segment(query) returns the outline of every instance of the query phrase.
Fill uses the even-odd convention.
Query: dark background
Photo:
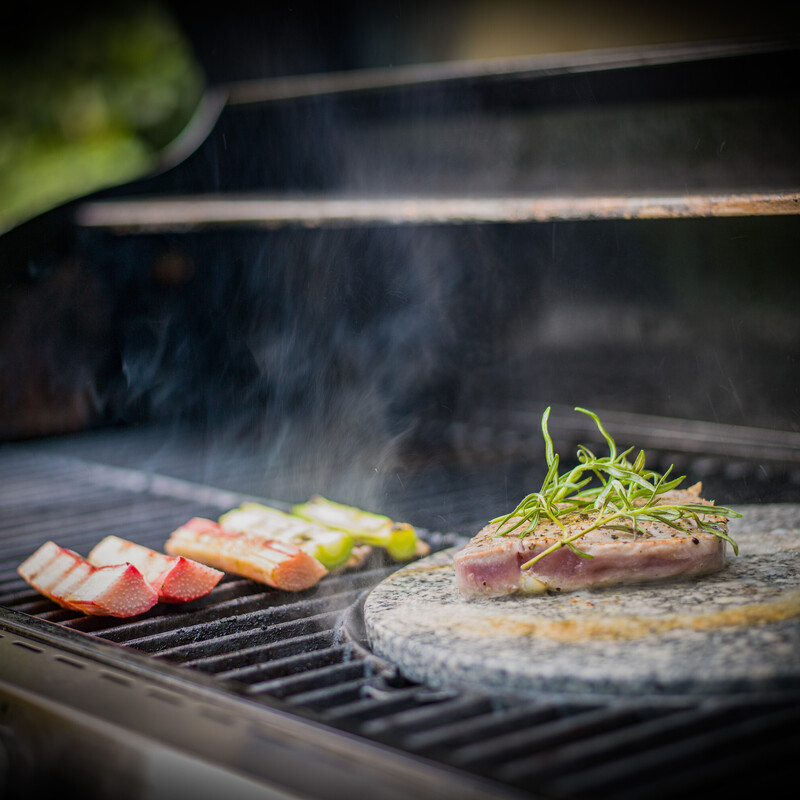
[[[75,229],[69,203],[0,237],[3,318],[0,324],[2,438],[19,439],[109,425],[166,422],[267,440],[288,425],[317,437],[418,438],[429,420],[469,419],[473,407],[569,404],[796,431],[800,426],[797,369],[799,351],[796,217],[399,226],[354,226],[329,229],[235,230],[132,236]],[[520,191],[590,192],[797,187],[796,92],[775,65],[766,73],[726,74],[691,65],[647,73],[629,85],[592,76],[495,86],[448,86],[364,96],[339,95],[227,110],[195,154],[166,173],[105,190],[96,196],[261,191],[272,194],[487,194]],[[776,33],[780,21],[767,5],[746,18],[687,3],[635,14],[627,4],[546,6],[547,15],[526,4],[441,4],[422,10],[410,4],[382,10],[367,4],[295,4],[268,9],[228,3],[224,8],[168,3],[210,89],[245,79],[540,52]],[[31,46],[46,48],[49,35],[101,11],[62,8],[46,20],[18,8],[6,10],[7,59]]]

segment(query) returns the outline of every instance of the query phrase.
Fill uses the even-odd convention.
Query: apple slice
[[[166,552],[172,555],[189,558],[210,566],[264,583],[278,589],[290,591],[300,591],[315,585],[329,572],[320,562],[293,544],[266,539],[237,532],[226,531],[216,522],[201,518],[193,518],[171,534],[165,545]]]
[[[158,593],[159,600],[168,603],[187,602],[207,595],[223,577],[223,572],[181,556],[170,556],[110,534],[102,540],[92,549],[87,558],[88,562],[97,567],[111,566],[127,562],[133,564]]]
[[[49,541],[43,545],[19,566],[17,571],[32,587],[63,607],[90,615],[124,617],[135,616],[148,610],[158,601],[158,593],[145,579],[139,570],[131,564],[122,564],[106,567],[95,567],[76,553]]]

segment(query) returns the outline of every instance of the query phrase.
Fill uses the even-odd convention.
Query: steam
[[[503,307],[513,283],[496,279],[494,259],[481,257],[486,229],[465,237],[441,228],[382,228],[196,233],[166,244],[171,263],[185,263],[183,282],[142,271],[141,263],[163,263],[165,242],[143,237],[113,242],[116,268],[108,274],[118,301],[113,338],[119,353],[119,367],[99,391],[107,417],[188,426],[223,451],[260,452],[265,475],[281,473],[293,500],[312,490],[358,505],[376,507],[388,481],[395,480],[407,447],[427,420],[451,418],[468,385],[472,369],[488,361],[499,324],[491,310]]]

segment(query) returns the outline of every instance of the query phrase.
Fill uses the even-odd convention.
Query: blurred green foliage
[[[187,41],[169,13],[157,4],[142,4],[134,7],[118,6],[88,17],[77,14],[47,29],[35,32],[30,44],[0,51],[0,232],[50,208],[103,187],[125,182],[153,170],[159,152],[183,130],[204,93],[204,77]]]

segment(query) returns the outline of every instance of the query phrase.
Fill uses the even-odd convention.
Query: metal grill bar
[[[347,680],[347,673],[340,674],[341,681],[329,687],[313,688],[304,692],[300,692],[286,698],[287,702],[292,706],[300,708],[310,708],[317,712],[323,712],[331,708],[343,705],[354,701],[363,695],[365,684],[364,677],[357,668],[353,668],[352,674],[359,676],[352,680]]]
[[[491,702],[488,698],[470,696],[440,699],[434,695],[429,705],[420,707],[417,703],[407,702],[404,707],[395,703],[391,714],[386,714],[386,704],[378,708],[363,711],[360,718],[366,722],[362,727],[363,732],[380,737],[385,732],[390,732],[392,737],[401,737],[405,745],[421,752],[427,748],[414,747],[413,736],[434,726],[438,729],[447,725],[460,725],[489,710]],[[419,700],[419,690],[412,696],[414,700]],[[374,718],[380,712],[386,715],[378,719]]]
[[[111,637],[104,631],[104,637],[146,652],[157,652],[166,646],[173,647],[197,642],[200,637],[206,640],[228,635],[233,629],[238,633],[252,630],[254,636],[263,636],[263,631],[273,624],[290,620],[303,619],[329,609],[345,609],[358,593],[351,591],[321,598],[304,604],[281,605],[277,597],[272,601],[277,604],[270,608],[261,608],[263,595],[248,599],[246,606],[258,608],[251,611],[241,610],[241,604],[234,601],[227,605],[233,606],[227,616],[221,616],[225,609],[213,606],[204,610],[195,617],[189,611],[177,618],[158,619],[158,624],[166,621],[169,626],[167,630],[131,630],[121,625]],[[190,619],[193,624],[185,625]]]
[[[623,47],[596,51],[531,55],[515,57],[405,65],[396,67],[353,70],[341,72],[287,76],[275,78],[240,81],[227,85],[228,102],[234,105],[282,101],[304,97],[355,92],[367,92],[381,89],[402,88],[445,82],[505,78],[517,75],[532,77],[568,73],[591,72],[604,69],[621,69],[649,64],[671,64],[702,59],[728,58],[749,53],[761,53],[772,50],[779,51],[788,45],[783,40],[760,40],[755,42],[725,41],[704,43],[700,45],[677,43],[644,49],[637,47]]]
[[[252,695],[264,693],[274,697],[284,698],[293,695],[306,694],[313,692],[321,697],[328,695],[327,688],[332,687],[334,692],[338,692],[343,684],[356,679],[364,677],[368,667],[364,662],[340,660],[336,663],[308,669],[301,674],[295,674],[254,683],[248,687],[248,693]],[[345,648],[338,654],[343,656]]]
[[[515,223],[599,219],[662,219],[800,214],[800,192],[783,190],[770,192],[738,192],[732,193],[624,195],[489,197],[472,198],[458,197],[423,198],[419,197],[324,198],[296,199],[202,197],[95,202],[79,207],[77,224],[90,228],[108,228],[117,233],[183,232],[221,227],[275,228],[293,225],[316,227],[361,224],[414,224]]]
[[[562,763],[578,763],[585,767],[595,766],[605,758],[626,758],[634,753],[658,748],[666,741],[685,738],[687,729],[694,731],[695,735],[705,739],[705,733],[721,722],[729,722],[736,718],[733,712],[720,716],[716,714],[698,714],[695,710],[686,713],[672,712],[666,715],[644,720],[634,718],[624,719],[624,725],[614,730],[604,730],[563,746],[563,742],[557,740],[543,752],[510,760],[501,767],[504,779],[518,784],[536,776],[556,776]]]
[[[352,703],[338,707],[326,715],[326,719],[334,720],[349,727],[357,727],[363,734],[380,737],[387,719],[397,720],[405,714],[417,711],[425,712],[430,709],[424,705],[420,707],[420,702],[434,705],[434,717],[441,719],[440,715],[447,715],[441,702],[446,695],[422,692],[418,686],[403,689],[399,688],[391,690],[379,689],[364,692],[360,698]]]
[[[335,637],[334,627],[340,616],[338,610],[306,617],[301,620],[278,624],[270,628],[270,643],[242,647],[238,636],[226,637],[226,641],[217,640],[212,643],[199,643],[196,647],[192,645],[170,648],[157,652],[155,656],[221,676],[252,667],[258,667],[263,663],[301,651],[306,652],[331,645]],[[195,651],[204,653],[199,658]],[[306,633],[309,626],[314,632]]]
[[[800,463],[800,436],[797,432],[717,423],[708,421],[666,418],[652,415],[602,410],[599,415],[621,444],[635,442],[638,446],[679,453],[685,458],[694,456],[736,458],[792,463]],[[504,434],[516,437],[516,446],[543,448],[541,432],[541,416],[548,404],[532,402],[511,407],[493,408],[482,405],[467,423],[453,429],[452,434],[465,446],[470,438],[477,442],[489,442]],[[552,406],[548,428],[558,438],[600,441],[597,430],[590,419],[565,406]]]
[[[284,676],[307,671],[317,667],[340,662],[351,656],[351,648],[347,645],[336,645],[329,641],[327,647],[318,649],[314,648],[304,648],[302,652],[279,657],[273,657],[260,663],[252,664],[248,666],[215,673],[220,680],[236,680],[251,684],[262,684],[277,676]]]
[[[643,785],[650,787],[654,797],[667,797],[691,787],[696,790],[715,781],[718,788],[727,784],[733,766],[731,753],[747,753],[753,764],[758,764],[758,771],[766,775],[771,765],[780,760],[786,748],[781,746],[797,731],[798,709],[774,708],[748,709],[745,719],[741,718],[742,712],[719,711],[704,715],[691,711],[678,715],[664,725],[649,723],[621,733],[616,743],[623,751],[615,758],[613,743],[600,761],[586,763],[588,768],[554,778],[553,787],[569,796],[579,796],[589,787],[619,798],[641,796]],[[515,782],[530,779],[531,771],[517,770]],[[775,744],[756,753],[765,738]],[[658,776],[657,783],[651,779],[654,775]]]
[[[488,711],[477,714],[469,720],[460,720],[456,724],[448,723],[409,736],[405,741],[406,745],[416,751],[433,750],[439,752],[450,752],[478,741],[489,741],[519,729],[535,727],[559,718],[566,712],[564,707],[554,704],[539,705],[533,707],[526,705],[521,708],[494,703]]]
[[[605,708],[589,709],[564,718],[558,718],[548,722],[543,722],[532,728],[527,726],[496,736],[490,741],[475,741],[453,750],[450,759],[454,764],[469,765],[473,768],[496,771],[502,771],[502,765],[506,765],[521,757],[529,758],[534,753],[552,749],[580,738],[602,735],[638,721],[643,714],[658,713],[644,710],[640,708],[623,706],[612,710]]]

